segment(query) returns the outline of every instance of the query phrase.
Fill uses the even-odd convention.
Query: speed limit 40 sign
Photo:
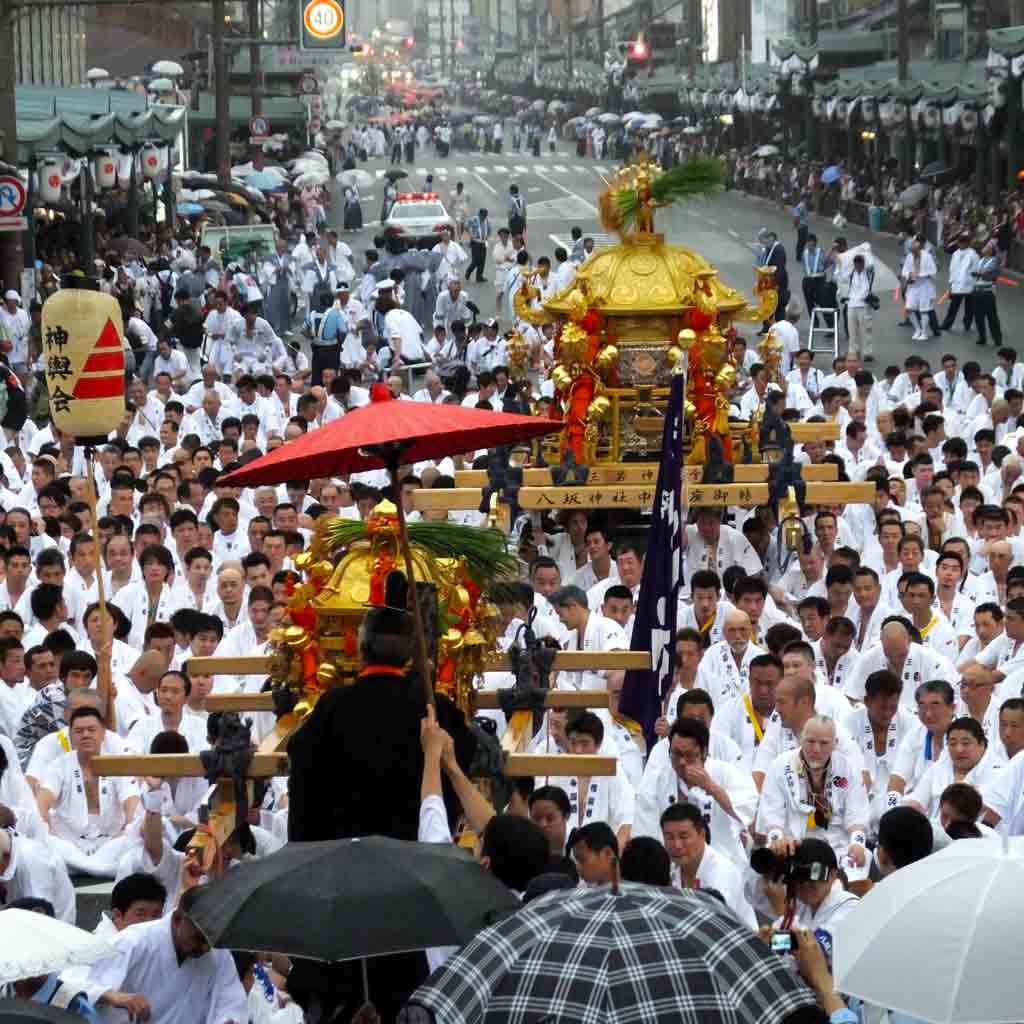
[[[300,0],[301,20],[301,49],[308,50],[340,49],[344,48],[346,39],[344,0]]]

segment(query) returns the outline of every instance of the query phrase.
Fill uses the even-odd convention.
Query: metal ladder
[[[812,309],[809,324],[806,347],[813,353],[828,353],[833,360],[839,355],[839,311],[834,308],[816,306]]]

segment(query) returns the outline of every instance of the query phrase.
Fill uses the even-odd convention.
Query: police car
[[[440,240],[441,231],[446,228],[454,236],[455,225],[436,191],[398,194],[382,226],[387,237],[403,239],[410,248],[422,241],[436,242]]]

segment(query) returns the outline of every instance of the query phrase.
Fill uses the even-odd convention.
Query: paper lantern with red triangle
[[[120,307],[113,297],[97,291],[63,289],[49,298],[42,309],[42,340],[44,369],[49,392],[51,417],[60,430],[74,435],[79,443],[105,444],[108,434],[117,426],[125,412],[124,383],[125,360],[121,330],[122,318]]]
[[[62,168],[62,163],[51,158],[41,160],[38,169],[38,191],[41,201],[45,203],[52,203],[57,201],[61,198],[62,182],[61,172]]]

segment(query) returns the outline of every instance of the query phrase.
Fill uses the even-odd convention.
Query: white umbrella
[[[1022,1020],[1018,967],[1014,954],[1024,913],[1024,839],[1003,839],[957,840],[942,851],[902,869],[871,890],[852,911],[833,927],[836,989],[877,1005],[937,1024],[997,1024]]]
[[[642,119],[646,117],[645,113],[638,111],[632,111],[622,115],[622,116],[625,121],[628,121],[636,119]]]
[[[365,171],[360,169],[354,169],[342,172],[337,176],[337,180],[344,186],[354,186],[357,188],[366,188],[371,187],[374,183],[374,179],[372,175]]]
[[[172,60],[160,60],[153,64],[151,70],[153,74],[175,77],[181,76],[185,73],[183,67],[178,63]]]
[[[303,188],[326,184],[329,179],[329,174],[320,174],[313,172],[306,172],[296,177],[293,181],[293,185],[298,188]]]
[[[594,107],[588,108],[585,112],[585,116],[593,118],[594,117],[601,113],[601,107]]]
[[[684,135],[699,135],[703,133],[703,129],[701,127],[694,125],[684,127],[683,132]]]
[[[620,122],[621,120],[620,116],[610,112],[599,115],[597,119],[600,122],[604,124],[615,124]]]
[[[291,175],[296,176],[306,173],[313,173],[328,174],[327,166],[311,161],[297,160],[292,162],[290,169]]]
[[[296,161],[310,161],[322,164],[325,168],[328,166],[328,161],[325,155],[317,151],[305,151]]]
[[[91,964],[114,950],[110,944],[88,932],[62,921],[39,913],[17,909],[8,909],[0,913],[0,949],[4,950],[0,958],[0,984],[60,972],[71,966]]]
[[[110,78],[110,73],[106,69],[95,67],[88,70],[85,76],[87,81],[97,81]]]
[[[327,121],[325,127],[329,130],[335,131],[336,130],[342,130],[346,127],[344,122],[336,119]]]
[[[146,89],[150,92],[156,92],[160,93],[174,91],[174,84],[168,77],[162,77],[150,81]]]
[[[754,156],[759,157],[769,157],[778,155],[779,151],[778,147],[773,145],[762,145],[755,150]]]

